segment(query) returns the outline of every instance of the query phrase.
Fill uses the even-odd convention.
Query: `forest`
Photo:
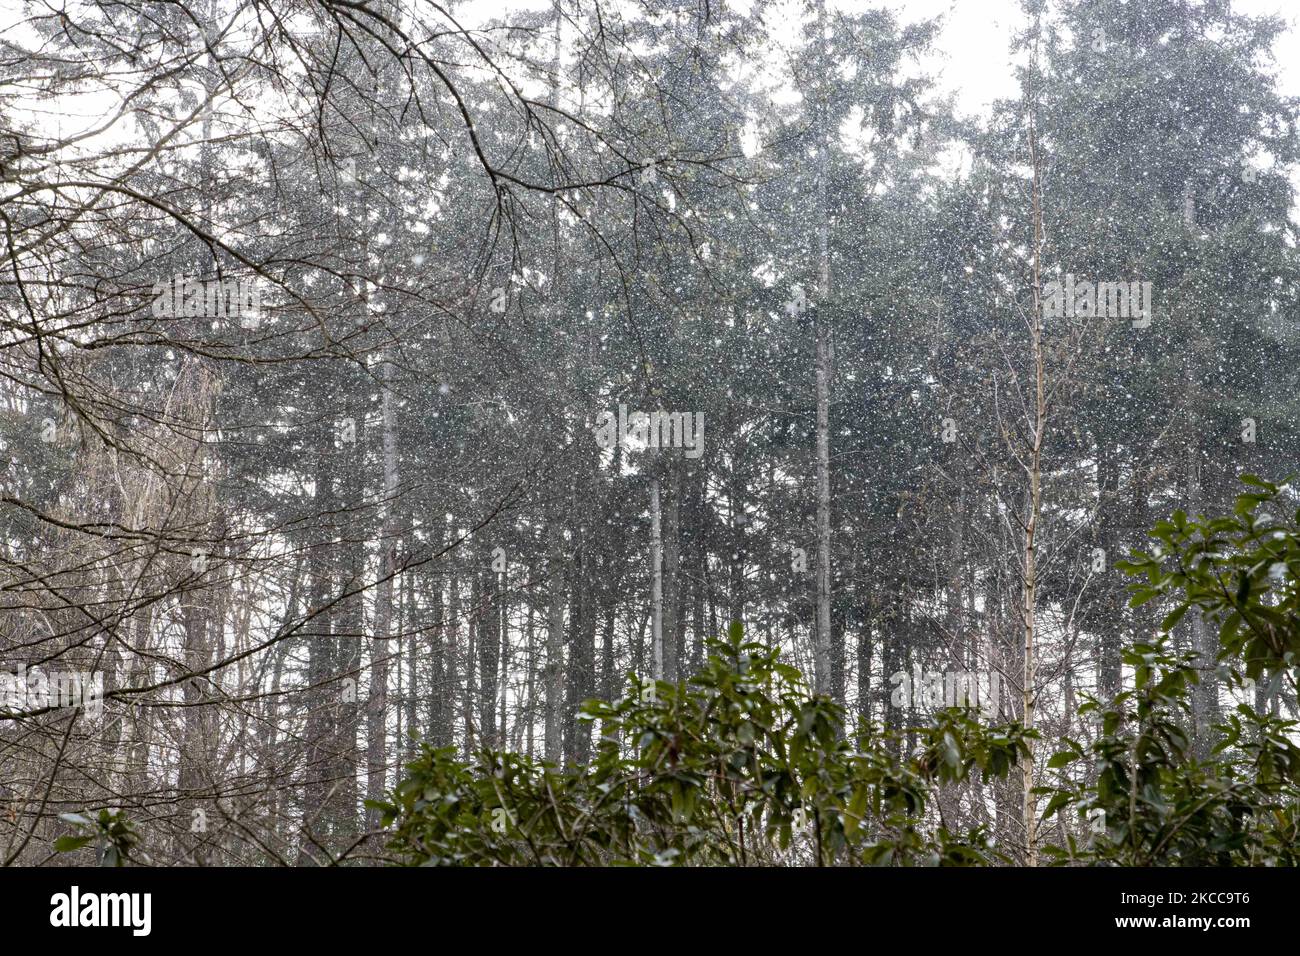
[[[971,113],[943,68],[944,18],[879,0],[0,0],[0,860],[7,866],[1297,866],[1300,858],[1300,314],[1296,211],[1299,97],[1288,94],[1278,50],[1295,25],[1234,0],[1000,0],[1013,94]]]

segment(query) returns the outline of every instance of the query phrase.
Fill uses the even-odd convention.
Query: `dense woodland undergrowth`
[[[486,750],[468,765],[447,750],[426,748],[382,811],[395,830],[391,848],[408,863],[522,865],[668,864],[979,865],[1016,862],[1021,852],[993,844],[988,826],[950,831],[942,807],[973,776],[985,782],[1009,775],[1029,752],[1020,723],[988,726],[966,709],[943,709],[933,723],[903,731],[864,726],[847,732],[844,711],[827,698],[811,696],[799,672],[733,626],[727,640],[711,643],[708,667],[686,683],[583,708],[586,718],[599,723],[602,741],[593,763],[564,772],[503,751]],[[1208,760],[1192,753],[1190,694],[1199,677],[1193,654],[1176,652],[1167,633],[1185,613],[1200,614],[1215,626],[1221,647],[1216,662],[1231,686],[1277,677],[1295,682],[1300,651],[1300,513],[1277,515],[1277,486],[1251,478],[1257,488],[1239,497],[1232,516],[1193,520],[1180,511],[1153,529],[1155,546],[1122,566],[1142,581],[1133,588],[1135,604],[1170,595],[1178,601],[1153,638],[1123,651],[1131,686],[1111,700],[1090,700],[1078,707],[1078,719],[1098,726],[1089,743],[1065,737],[1047,763],[1057,779],[1042,786],[1044,822],[1060,820],[1041,852],[1054,863],[1147,866],[1293,866],[1300,862],[1300,751],[1296,721],[1280,719],[1243,702],[1227,715]]]
[[[678,684],[633,681],[630,693],[615,703],[589,701],[581,713],[599,727],[599,743],[589,764],[560,767],[507,750],[483,749],[466,762],[454,748],[423,746],[388,800],[376,802],[395,862],[417,865],[572,866],[612,865],[992,865],[1018,862],[1022,849],[997,845],[990,826],[950,829],[943,808],[974,777],[985,783],[1011,775],[1028,753],[1029,732],[1018,722],[990,725],[969,707],[943,708],[930,723],[906,729],[848,725],[843,708],[827,697],[811,695],[801,672],[780,660],[781,652],[747,639],[735,622],[724,640],[710,641],[707,663],[698,674]],[[1065,737],[1047,764],[1056,779],[1042,786],[1044,822],[1058,825],[1040,850],[1051,863],[1080,865],[1187,866],[1294,866],[1300,863],[1300,755],[1296,724],[1242,703],[1214,728],[1218,740],[1207,761],[1192,753],[1190,694],[1199,677],[1194,655],[1173,649],[1168,632],[1186,612],[1203,616],[1219,634],[1218,668],[1232,686],[1268,679],[1295,680],[1300,649],[1300,513],[1277,515],[1279,487],[1248,476],[1255,489],[1240,496],[1232,516],[1191,519],[1180,511],[1153,529],[1154,548],[1124,563],[1137,605],[1162,594],[1178,602],[1151,641],[1124,649],[1129,687],[1112,700],[1081,703],[1077,718],[1098,728],[1089,742]],[[107,813],[98,821],[69,816],[84,833],[60,841],[64,851],[96,843],[102,862],[119,865],[140,854],[138,833],[126,821]]]

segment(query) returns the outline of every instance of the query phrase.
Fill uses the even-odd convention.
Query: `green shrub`
[[[583,718],[601,722],[602,740],[589,766],[560,768],[509,753],[484,749],[470,766],[456,759],[452,749],[424,749],[388,802],[376,805],[392,830],[391,850],[407,864],[533,865],[684,864],[772,865],[786,862],[961,865],[991,863],[998,859],[981,827],[957,834],[927,823],[926,808],[935,785],[958,783],[976,772],[985,780],[1006,775],[1027,750],[1026,735],[1018,724],[986,729],[966,710],[943,710],[933,725],[915,730],[921,743],[915,756],[901,757],[906,732],[873,729],[852,743],[845,739],[843,711],[828,699],[810,695],[802,676],[764,645],[745,641],[735,624],[726,640],[711,643],[708,665],[687,683],[638,686],[618,703],[588,702]]]
[[[1295,744],[1297,723],[1259,713],[1251,703],[1240,704],[1216,730],[1219,738],[1211,760],[1195,760],[1188,732],[1191,688],[1201,679],[1189,655],[1172,652],[1168,633],[1190,609],[1219,629],[1218,667],[1230,686],[1250,688],[1259,679],[1286,678],[1294,690],[1300,639],[1297,584],[1300,580],[1300,511],[1281,518],[1281,487],[1247,475],[1242,480],[1256,489],[1238,497],[1232,516],[1191,520],[1180,510],[1150,531],[1158,546],[1118,566],[1141,580],[1133,586],[1133,606],[1160,598],[1175,601],[1156,639],[1126,651],[1125,660],[1133,669],[1135,687],[1108,704],[1085,703],[1079,714],[1100,714],[1100,734],[1089,747],[1067,737],[1047,765],[1059,771],[1059,783],[1041,791],[1050,795],[1044,817],[1063,810],[1097,822],[1086,841],[1067,840],[1067,846],[1046,848],[1057,860],[1128,865],[1298,865],[1300,856],[1300,751]]]

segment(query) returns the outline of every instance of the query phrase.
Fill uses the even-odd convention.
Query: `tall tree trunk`
[[[816,455],[816,627],[814,641],[814,689],[817,694],[835,695],[832,672],[832,656],[830,538],[829,413],[830,365],[829,299],[830,295],[829,213],[827,186],[830,142],[828,129],[830,120],[824,83],[819,83],[817,106],[817,160],[816,173],[819,264],[817,297],[815,305]],[[817,30],[820,72],[823,77],[829,75],[831,68],[825,45],[827,26],[824,0],[817,0]]]
[[[393,602],[393,576],[397,533],[394,511],[398,483],[396,441],[396,411],[391,386],[391,365],[385,351],[378,358],[382,393],[381,400],[383,463],[383,520],[381,525],[379,575],[376,593],[370,687],[366,710],[367,724],[367,800],[382,801],[386,788],[388,695],[388,668],[390,655],[400,654],[401,643],[389,644]],[[377,829],[379,821],[378,810],[368,809],[366,820],[367,829]]]
[[[334,534],[332,515],[336,513],[333,492],[333,441],[329,422],[320,425],[314,478],[316,515],[321,516],[308,555],[308,609],[311,616],[305,626],[308,637],[308,689],[304,756],[303,829],[312,834],[317,843],[327,844],[332,827],[329,800],[330,782],[340,698],[356,689],[335,681],[337,660],[334,636],[332,632],[333,608],[329,607],[333,588],[333,568],[330,558]],[[309,862],[315,852],[311,840],[303,840],[300,849],[300,863]]]
[[[615,654],[614,643],[616,616],[616,610],[612,601],[606,605],[602,630],[600,692],[601,699],[612,704],[618,696],[618,678],[615,667]],[[617,732],[606,726],[601,727],[601,737],[618,742]]]
[[[544,668],[545,702],[544,759],[559,765],[562,759],[563,656],[565,601],[564,575],[562,565],[563,539],[557,510],[552,508],[547,530],[549,540],[548,553],[549,604],[546,643],[546,662]]]
[[[1193,733],[1193,750],[1199,760],[1210,760],[1215,742],[1213,728],[1221,719],[1219,704],[1219,679],[1217,671],[1217,639],[1200,614],[1194,611],[1185,617],[1189,624],[1192,649],[1197,656],[1196,664],[1200,680],[1192,689]],[[1201,509],[1202,501],[1202,489],[1199,442],[1194,428],[1186,449],[1186,512],[1194,517]]]
[[[483,601],[482,584],[479,571],[474,565],[474,556],[471,551],[469,572],[470,594],[467,618],[467,646],[464,658],[465,692],[462,701],[462,719],[465,730],[465,751],[467,758],[481,742],[474,706],[477,695],[477,677],[478,673],[477,646],[480,640],[481,618]]]
[[[497,735],[497,746],[503,749],[508,746],[508,719],[507,708],[511,659],[511,645],[509,629],[509,587],[508,570],[500,572],[500,580],[496,581],[496,571],[492,572],[497,589],[498,599],[497,604],[499,612],[497,630],[500,643],[500,668],[498,680],[498,698],[497,707],[499,718],[499,725]]]
[[[415,583],[415,575],[407,573],[403,606],[405,626],[407,632],[406,647],[407,691],[404,703],[406,722],[406,736],[403,742],[405,760],[414,757],[417,725],[417,704],[421,684],[418,671],[418,647],[417,636],[420,632],[417,616],[417,605]]]
[[[692,600],[692,637],[690,659],[690,671],[695,674],[702,668],[704,656],[706,565],[708,544],[705,503],[705,481],[703,469],[698,469],[692,478],[690,552]]]
[[[650,513],[651,527],[650,550],[651,588],[651,635],[653,666],[653,677],[657,680],[665,679],[663,637],[663,598],[661,520],[661,506],[660,481],[657,474],[650,479]]]
[[[433,613],[432,628],[434,643],[430,664],[430,676],[428,706],[428,734],[435,747],[448,747],[453,745],[453,733],[450,703],[454,684],[454,674],[451,656],[449,632],[445,601],[445,586],[440,567],[433,581],[432,594]],[[444,518],[440,517],[435,521],[434,542],[435,553],[440,552],[446,540],[446,524]]]
[[[525,749],[526,756],[531,760],[534,754],[536,657],[534,622],[534,609],[530,604],[527,610],[525,628],[525,637],[527,653],[526,672],[526,694]],[[529,579],[533,577],[530,572]]]
[[[744,530],[744,505],[743,482],[738,456],[733,455],[728,483],[728,498],[731,548],[728,560],[729,578],[728,612],[730,621],[742,622],[744,618],[746,599],[745,581],[746,541]],[[718,632],[715,627],[712,632],[717,636]],[[734,417],[734,409],[728,413]]]
[[[587,598],[585,586],[582,547],[580,543],[574,550],[570,576],[569,617],[566,636],[565,702],[563,716],[563,752],[567,762],[576,761],[577,713],[579,702],[579,671],[581,667],[578,648],[584,617],[587,611]],[[578,531],[580,542],[582,529],[580,523]]]
[[[663,609],[664,679],[675,683],[679,678],[681,630],[681,576],[680,513],[681,482],[680,469],[676,460],[668,459],[668,496],[664,507],[663,578]]]
[[[562,664],[563,660],[565,583],[561,564],[563,545],[559,514],[553,505],[548,513],[548,572],[550,601],[546,642],[544,754],[546,761],[559,764],[563,756],[563,736],[562,711],[564,702]],[[553,47],[549,91],[549,106],[558,110],[563,16],[559,1],[554,0],[552,7]],[[552,300],[557,289],[561,267],[560,223],[557,204],[551,203],[551,224],[553,259],[551,265],[554,278],[549,291]]]
[[[490,566],[490,556],[485,556],[487,567],[476,571],[476,577],[481,579],[480,594],[481,605],[476,612],[479,622],[477,630],[477,646],[479,673],[479,727],[482,746],[489,746],[493,743],[497,730],[497,711],[500,656],[500,615],[497,592],[497,573]]]
[[[570,653],[568,669],[568,701],[566,709],[566,752],[571,760],[579,765],[584,765],[590,757],[590,724],[578,718],[582,703],[594,697],[595,641],[597,607],[594,594],[594,584],[589,566],[591,559],[589,546],[585,540],[575,554],[574,581],[570,627]],[[584,540],[588,529],[583,528]]]
[[[1040,171],[1036,133],[1036,103],[1030,101],[1029,142],[1033,175],[1032,196],[1033,260],[1033,312],[1031,320],[1031,344],[1034,366],[1034,420],[1027,468],[1029,485],[1029,506],[1024,526],[1023,625],[1024,634],[1022,688],[1023,723],[1026,729],[1034,729],[1037,703],[1036,618],[1037,584],[1037,535],[1041,509],[1041,459],[1047,420],[1044,343],[1042,334],[1041,271],[1042,224]],[[1025,836],[1025,865],[1037,866],[1037,808],[1033,790],[1035,782],[1035,762],[1032,749],[1022,762],[1022,795]],[[1037,66],[1037,33],[1035,39],[1035,70]]]
[[[207,802],[201,797],[211,781],[212,769],[206,727],[210,708],[203,703],[207,695],[204,688],[205,677],[188,677],[182,684],[182,696],[186,705],[183,716],[178,779],[179,805],[182,813],[181,832],[189,831],[188,856],[197,866],[206,863],[207,826],[195,827],[193,822],[203,820],[208,813]],[[187,673],[194,674],[202,671],[208,663],[207,615],[205,609],[197,604],[202,592],[188,596],[182,615],[184,641],[182,661]]]
[[[466,676],[466,689],[462,691],[460,676],[473,668],[467,656],[462,651],[460,639],[461,585],[459,571],[459,547],[448,552],[448,562],[449,566],[446,633],[447,687],[445,702],[446,717],[450,735],[449,745],[455,745],[455,726],[458,700],[462,702],[468,699],[468,676]],[[469,728],[467,723],[462,739],[462,751],[467,757],[469,750]],[[457,528],[454,518],[450,521],[448,541],[457,540]]]
[[[870,724],[872,714],[871,699],[871,672],[873,664],[872,641],[876,615],[873,592],[867,596],[868,605],[866,619],[860,626],[857,644],[857,711],[860,730]]]
[[[1121,512],[1119,493],[1120,485],[1118,457],[1113,446],[1102,444],[1098,449],[1099,543],[1104,577],[1098,586],[1101,590],[1096,627],[1100,632],[1098,670],[1099,689],[1103,699],[1110,700],[1120,693],[1121,675],[1121,622],[1125,616],[1122,585],[1110,571],[1112,564],[1119,556],[1121,538],[1115,516]]]

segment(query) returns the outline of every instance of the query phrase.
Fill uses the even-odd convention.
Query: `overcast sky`
[[[1014,31],[1023,27],[1024,21],[1018,0],[894,0],[886,4],[905,20],[943,17],[944,28],[939,38],[936,70],[941,70],[939,85],[958,94],[957,105],[965,113],[981,113],[997,97],[1016,95],[1016,90],[1009,61],[1009,41]],[[1296,23],[1300,5],[1293,0],[1233,0],[1234,11],[1253,16],[1278,15],[1288,22],[1289,30],[1276,45],[1277,67],[1283,93],[1300,96],[1300,38],[1297,34]],[[828,0],[831,8],[849,8],[866,4]]]
[[[1013,32],[1025,26],[1019,0],[883,0],[883,5],[895,11],[903,21],[942,17],[943,25],[934,62],[941,88],[958,93],[957,105],[968,114],[983,112],[996,97],[1015,95],[1016,90],[1009,61],[1009,42]],[[1295,0],[1232,0],[1233,10],[1248,15],[1278,15],[1287,21],[1290,30],[1276,45],[1277,63],[1284,93],[1300,96],[1300,39],[1296,27],[1300,6]],[[472,21],[491,18],[507,7],[546,9],[552,0],[468,0],[457,8],[457,16]],[[830,11],[860,9],[882,5],[882,0],[826,0]],[[725,0],[728,4],[745,10],[750,0]],[[793,25],[792,21],[779,17],[778,21]]]

